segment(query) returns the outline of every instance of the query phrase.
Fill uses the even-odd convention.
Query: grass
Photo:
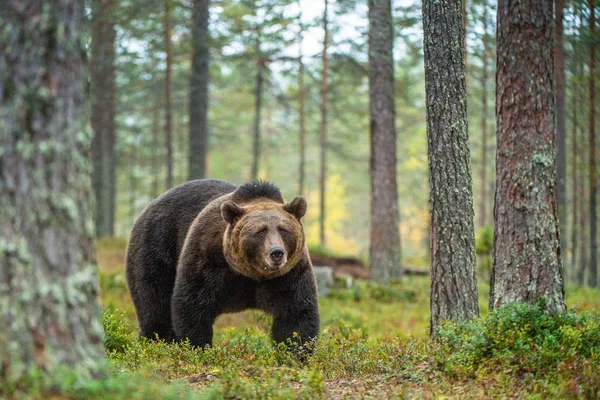
[[[187,343],[171,344],[138,340],[134,309],[128,294],[124,273],[124,242],[115,240],[98,243],[102,303],[105,307],[103,322],[106,331],[105,344],[112,374],[107,373],[103,384],[84,390],[72,385],[68,397],[101,398],[104,392],[111,394],[111,398],[331,398],[475,398],[490,397],[515,398],[597,398],[600,394],[600,291],[567,285],[567,304],[577,310],[556,316],[547,315],[542,304],[534,306],[513,305],[486,316],[489,287],[480,281],[479,289],[482,317],[468,324],[445,324],[436,343],[428,339],[429,307],[429,279],[421,277],[407,277],[401,282],[384,285],[360,282],[354,288],[333,290],[330,296],[320,299],[322,329],[309,357],[298,358],[281,346],[274,345],[269,339],[270,318],[261,312],[253,311],[222,316],[216,322],[214,346],[204,351],[190,347]]]

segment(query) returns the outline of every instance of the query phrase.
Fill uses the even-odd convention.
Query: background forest
[[[208,26],[209,78],[206,169],[203,176],[239,184],[256,177],[276,182],[289,199],[302,191],[309,201],[309,211],[305,222],[310,246],[322,245],[336,253],[367,256],[369,243],[369,134],[367,58],[367,6],[364,2],[340,0],[329,5],[328,85],[326,89],[328,105],[326,152],[325,244],[319,242],[320,141],[323,28],[323,2],[274,0],[253,2],[225,0],[210,3]],[[103,46],[114,47],[114,95],[97,99],[97,107],[115,110],[114,151],[105,156],[115,167],[115,195],[113,220],[98,224],[100,233],[126,238],[134,220],[153,197],[190,178],[189,149],[190,82],[192,50],[192,3],[184,1],[121,1],[98,13],[96,23],[109,24],[114,33],[99,36]],[[403,263],[425,266],[428,252],[428,216],[427,139],[425,133],[425,99],[420,2],[406,0],[393,2],[395,37],[394,48],[397,143],[397,173]],[[586,56],[599,39],[590,35],[588,8],[582,2],[567,2],[564,12],[564,43],[566,123],[566,138],[557,142],[566,158],[562,203],[563,254],[569,262],[568,273],[588,264],[590,215],[588,178],[590,117],[589,94],[592,89]],[[495,185],[495,2],[475,0],[466,3],[466,28],[468,115],[476,221],[481,249],[491,231]],[[302,55],[305,140],[301,144],[300,125],[299,60]],[[299,189],[301,146],[305,153],[303,188]],[[92,96],[106,96],[103,91],[92,91]]]

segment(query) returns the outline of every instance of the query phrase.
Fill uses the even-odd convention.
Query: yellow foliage
[[[359,247],[356,242],[355,238],[343,234],[343,226],[348,217],[345,189],[341,177],[336,174],[331,174],[328,178],[326,184],[325,215],[325,225],[326,247],[331,250],[337,253],[350,254],[355,254],[359,252]],[[318,246],[320,233],[319,226],[319,213],[320,195],[319,190],[308,191],[306,197],[309,205],[305,221],[305,225],[307,237],[307,244],[310,246]]]

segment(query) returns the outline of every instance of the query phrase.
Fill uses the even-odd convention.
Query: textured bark
[[[328,59],[327,52],[329,44],[328,17],[328,0],[325,0],[325,4],[323,16],[323,26],[324,36],[322,52],[322,72],[320,88],[321,103],[320,106],[321,114],[320,137],[320,218],[319,222],[320,230],[320,246],[324,249],[326,245],[325,224],[326,179],[327,133],[327,111],[328,89]]]
[[[490,311],[507,302],[523,302],[532,303],[543,297],[550,311],[565,311],[564,288],[557,216],[556,191],[556,171],[554,138],[553,45],[553,0],[542,0],[533,7],[529,4],[512,0],[499,0],[497,15],[497,90],[496,94],[497,142],[496,175],[494,254],[490,299]]]
[[[461,4],[450,0],[424,0],[423,5],[424,49],[429,167],[431,225],[431,333],[434,337],[440,320],[466,321],[478,315],[478,303],[475,264],[474,217],[472,183],[468,137],[466,84],[464,54],[464,44],[465,36],[461,18]]]
[[[255,113],[253,127],[253,160],[251,172],[251,180],[255,180],[258,179],[259,168],[261,149],[261,125],[262,103],[264,79],[264,62],[260,57],[257,64],[257,70],[255,92]],[[259,45],[257,45],[258,50]]]
[[[96,233],[98,237],[110,236],[114,235],[114,218],[116,183],[115,172],[115,70],[114,64],[115,56],[114,42],[116,37],[114,22],[115,5],[113,0],[95,0],[91,2],[92,7],[91,48],[90,78],[91,88],[90,92],[92,101],[91,118],[91,123],[94,134],[92,145],[92,154],[93,166],[92,183],[94,190],[96,207],[95,211]]]
[[[588,284],[592,287],[598,287],[598,254],[597,231],[597,177],[596,154],[595,125],[595,86],[596,82],[595,59],[595,46],[593,42],[589,46],[589,59],[588,68],[590,72],[589,83],[589,135],[590,157],[589,162],[590,208],[590,255]],[[594,0],[588,0],[589,10],[589,31],[590,37],[595,39],[595,13]]]
[[[488,184],[487,179],[487,170],[488,166],[487,156],[488,152],[487,137],[488,113],[488,69],[490,46],[490,38],[488,30],[489,7],[486,1],[482,6],[484,7],[483,18],[483,43],[482,66],[482,76],[481,83],[482,89],[481,96],[482,108],[481,123],[482,145],[482,159],[480,175],[480,194],[479,225],[480,228],[488,224],[487,211],[487,188]]]
[[[369,264],[370,278],[376,280],[387,280],[401,277],[401,252],[399,230],[399,220],[396,173],[396,138],[394,92],[393,43],[393,24],[390,0],[369,0],[369,80],[370,130],[371,157],[370,166],[371,198],[371,218]]]
[[[170,13],[171,9],[170,1],[168,0],[163,4],[165,5],[164,26],[164,40],[166,60],[165,80],[164,85],[165,109],[165,135],[166,157],[167,170],[166,183],[166,188],[167,190],[173,187],[174,183],[173,176],[173,132],[172,109],[171,83],[172,65],[172,56],[171,19]]]
[[[306,156],[306,143],[305,120],[305,103],[304,66],[302,50],[304,27],[302,20],[302,16],[300,0],[298,2],[300,10],[298,20],[300,29],[298,39],[299,48],[298,65],[298,85],[299,107],[299,145],[300,149],[299,176],[299,187],[298,192],[301,197],[304,193]]]
[[[210,0],[194,0],[193,5],[192,32],[192,45],[193,49],[190,85],[189,120],[189,155],[188,176],[189,180],[205,178],[208,149],[208,115],[209,57],[209,33],[208,29],[209,19],[209,6]]]
[[[61,364],[73,367],[81,374],[93,373],[104,356],[96,271],[93,250],[94,227],[92,214],[89,153],[92,138],[86,127],[87,110],[84,84],[85,52],[82,41],[85,31],[84,3],[77,0],[46,1],[30,0],[4,3],[0,10],[0,26],[4,27],[0,40],[0,69],[6,73],[2,77],[4,87],[0,94],[0,216],[0,375],[0,386],[15,384],[36,368],[51,378]]]
[[[565,78],[564,48],[563,37],[564,0],[555,0],[554,71],[555,77],[556,141],[557,157],[556,161],[557,169],[557,191],[558,217],[562,260],[564,265],[566,253],[566,239],[567,235],[566,230],[566,131]]]

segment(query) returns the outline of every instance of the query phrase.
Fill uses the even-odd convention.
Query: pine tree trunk
[[[194,0],[193,6],[192,33],[192,44],[193,48],[190,87],[189,120],[189,171],[188,180],[205,178],[208,147],[208,104],[209,68],[209,33],[208,29],[209,19],[209,6],[210,0]]]
[[[77,0],[47,1],[6,2],[0,10],[0,24],[5,34],[0,35],[0,69],[4,70],[4,87],[0,94],[0,141],[3,145],[0,160],[0,213],[2,245],[0,251],[0,386],[26,378],[33,368],[38,368],[49,377],[53,377],[58,366],[69,365],[82,374],[94,373],[105,356],[103,347],[94,249],[89,155],[92,136],[86,133],[85,56],[83,40],[85,31],[84,3]]]
[[[152,157],[151,161],[152,181],[152,193],[151,191],[152,198],[156,198],[159,194],[159,172],[161,163],[159,157],[159,149],[160,147],[159,142],[160,120],[161,92],[158,86],[153,90],[155,91],[154,100],[154,108],[152,120]]]
[[[325,216],[326,188],[326,183],[327,127],[327,111],[328,89],[328,60],[327,51],[329,44],[328,17],[328,0],[325,0],[325,4],[323,16],[323,26],[324,36],[322,52],[322,72],[320,89],[321,103],[320,107],[321,111],[320,142],[320,218],[319,222],[320,232],[320,246],[325,249],[326,243],[325,226],[326,214]]]
[[[482,140],[482,160],[480,176],[480,195],[479,226],[480,228],[487,225],[487,173],[488,164],[487,157],[488,150],[487,145],[488,107],[488,77],[489,47],[488,18],[489,18],[487,1],[483,3],[484,10],[483,13],[483,43],[482,66],[482,78],[481,82],[482,90],[482,95],[481,99],[482,105],[481,126]]]
[[[399,218],[397,194],[396,169],[396,140],[394,90],[393,45],[393,25],[390,0],[369,0],[369,88],[371,160],[370,164],[371,200],[371,218],[369,264],[370,278],[376,280],[387,280],[401,277],[401,255],[398,222]]]
[[[557,192],[558,214],[559,228],[562,260],[564,265],[567,250],[566,243],[567,234],[566,229],[566,124],[565,83],[564,47],[563,40],[564,0],[555,0],[555,20],[554,67],[556,84],[555,89],[556,122],[557,174]]]
[[[578,207],[579,197],[583,194],[577,191],[579,187],[578,176],[578,133],[579,125],[577,108],[579,107],[578,94],[576,88],[575,77],[574,77],[572,86],[573,86],[572,90],[575,94],[572,96],[573,112],[572,143],[572,200],[571,204],[572,210],[571,248],[570,272],[570,280],[572,281],[575,276],[575,271],[577,270],[578,234]],[[579,63],[576,59],[574,63]],[[578,70],[577,66],[575,69]]]
[[[173,134],[171,84],[172,62],[171,24],[170,5],[170,0],[165,1],[164,32],[164,39],[166,58],[166,64],[164,88],[165,104],[165,143],[167,152],[166,157],[167,170],[166,185],[167,190],[173,187],[174,183],[173,172]]]
[[[111,236],[114,234],[115,178],[115,69],[114,65],[115,53],[114,43],[115,39],[114,15],[115,9],[113,0],[92,0],[91,55],[90,71],[91,75],[91,120],[93,132],[92,153],[93,166],[92,183],[94,189],[96,208],[95,212],[96,232],[97,237]]]
[[[431,231],[431,334],[435,337],[439,321],[444,320],[465,321],[479,315],[475,266],[474,213],[467,117],[467,103],[464,52],[465,33],[461,18],[461,4],[450,0],[424,0],[423,7],[424,49],[430,193]]]
[[[130,149],[131,153],[130,158],[128,164],[129,178],[130,182],[130,197],[130,206],[129,204],[130,212],[130,219],[131,225],[132,227],[137,216],[136,206],[137,194],[137,183],[136,170],[138,166],[138,151],[137,151],[139,139],[139,133],[136,132],[134,138],[134,142]]]
[[[590,157],[589,162],[590,208],[590,257],[588,283],[590,287],[598,287],[598,256],[596,203],[597,195],[597,178],[595,128],[595,86],[596,82],[595,67],[595,46],[593,42],[589,46],[589,61],[588,68],[590,72],[589,83],[589,135]],[[595,38],[595,13],[594,0],[588,0],[589,8],[589,33],[591,38]]]
[[[305,177],[306,151],[305,113],[305,103],[304,66],[302,50],[304,26],[302,22],[302,17],[301,8],[298,19],[300,28],[298,40],[299,45],[298,68],[298,85],[299,107],[299,142],[300,152],[299,175],[299,187],[298,192],[301,197],[304,193]],[[301,7],[299,0],[297,4]]]
[[[576,273],[577,283],[582,286],[585,284],[586,272],[588,268],[588,248],[589,238],[586,232],[588,232],[587,224],[589,217],[588,201],[586,179],[587,175],[586,160],[586,151],[582,151],[579,155],[579,168],[577,191],[579,213],[578,228],[577,230],[579,234],[577,253],[578,253],[578,264],[573,268],[576,268]],[[574,46],[575,56],[575,78],[578,83],[575,87],[574,93],[577,97],[577,104],[579,105],[579,97],[582,93],[582,88],[578,81],[584,76],[583,67],[584,65],[582,61],[584,58],[581,52],[581,46]],[[578,15],[579,27],[577,35],[582,38],[583,32],[583,18],[581,14],[583,6],[576,5],[575,11]],[[587,137],[582,127],[580,131],[575,133],[579,136],[579,140],[584,144]]]
[[[500,0],[498,4],[497,83],[497,147],[496,170],[497,181],[494,212],[495,221],[494,244],[494,260],[491,283],[490,311],[507,302],[522,302],[533,303],[544,296],[550,311],[565,311],[564,289],[557,217],[556,190],[556,167],[554,137],[553,48],[553,0],[542,0],[533,8],[527,3],[513,3],[507,0]]]
[[[258,178],[260,158],[261,148],[261,124],[262,104],[264,77],[264,60],[260,57],[257,64],[257,70],[255,92],[255,112],[253,128],[253,160],[251,174],[251,180],[257,180]]]

